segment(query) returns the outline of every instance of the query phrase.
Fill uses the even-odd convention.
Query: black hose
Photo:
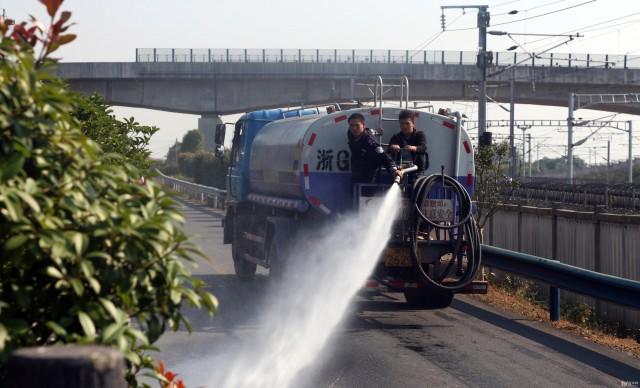
[[[413,186],[411,201],[413,205],[410,220],[412,229],[411,238],[413,264],[420,278],[425,285],[452,292],[458,291],[472,282],[481,264],[480,237],[473,214],[472,201],[468,192],[456,179],[446,175],[435,174],[428,176],[421,176],[417,178]],[[452,257],[441,276],[429,276],[418,254],[418,244],[435,245],[435,241],[418,239],[420,227],[424,222],[433,228],[442,229],[448,232]],[[450,190],[458,199],[458,214],[455,218],[460,220],[446,225],[431,220],[423,214],[421,207],[429,193],[436,183],[441,183],[444,190]],[[446,279],[456,261],[458,265],[456,269],[459,279],[452,281]],[[466,269],[462,262],[465,252],[467,259]],[[428,237],[432,233],[429,229]]]

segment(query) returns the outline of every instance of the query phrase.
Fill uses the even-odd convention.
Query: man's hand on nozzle
[[[397,177],[402,178],[404,173],[403,172],[401,169],[396,169],[394,172],[394,177]]]
[[[406,147],[405,145],[405,150],[412,152],[416,152],[417,148],[416,146],[407,145]]]

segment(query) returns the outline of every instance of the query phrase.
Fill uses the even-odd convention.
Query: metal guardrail
[[[341,49],[250,49],[204,48],[136,48],[136,62],[172,62],[195,63],[362,63],[430,64],[473,65],[477,64],[477,51],[427,50],[419,50]],[[512,65],[536,67],[599,68],[640,68],[640,55],[581,54],[571,53],[546,53],[541,55],[513,52],[493,52],[492,66],[507,66]]]
[[[560,306],[559,289],[562,289],[629,307],[640,309],[640,282],[604,274],[565,264],[558,261],[486,245],[482,245],[482,255],[483,265],[493,267],[511,273],[542,282],[551,286],[550,293],[550,316],[553,321],[558,320],[560,315]]]
[[[157,169],[156,170],[158,175],[157,179],[163,184],[172,188],[171,189],[177,192],[186,194],[193,198],[199,199],[201,201],[206,201],[209,206],[216,208],[224,208],[226,197],[226,190],[216,188],[193,183],[167,176]]]

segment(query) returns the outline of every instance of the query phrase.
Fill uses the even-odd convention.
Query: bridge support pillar
[[[215,148],[215,129],[217,124],[221,124],[222,121],[219,115],[213,115],[203,114],[198,120],[198,129],[203,136],[204,143],[203,145],[205,151],[213,151]]]

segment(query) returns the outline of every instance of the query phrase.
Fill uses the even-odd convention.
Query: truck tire
[[[233,259],[235,272],[240,281],[250,281],[254,279],[257,269],[257,264],[248,261],[244,259],[245,248],[246,244],[243,240],[242,231],[239,227],[234,227],[234,237],[232,245],[232,257]]]
[[[440,309],[448,307],[452,302],[455,293],[429,288],[418,288],[416,289],[407,289],[403,291],[408,305],[415,308],[434,309]]]
[[[269,250],[268,257],[270,265],[269,270],[269,276],[278,279],[282,279],[285,270],[283,260],[283,258],[278,255],[278,253],[275,241],[271,241],[269,245]]]

